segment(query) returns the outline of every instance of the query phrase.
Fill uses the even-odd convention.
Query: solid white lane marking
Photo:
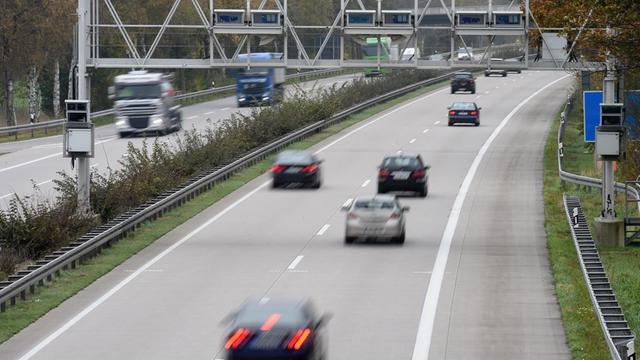
[[[475,158],[465,177],[457,195],[452,208],[442,237],[433,269],[432,275],[429,280],[427,292],[425,296],[413,353],[412,360],[424,360],[428,359],[433,329],[438,301],[450,249],[452,241],[465,199],[477,170],[489,147],[509,121],[520,109],[534,97],[551,86],[572,75],[565,75],[538,90],[516,106],[501,122],[482,146]]]
[[[476,100],[480,98],[482,96],[480,95],[479,95],[475,97]]]
[[[209,111],[211,112],[206,112],[205,115],[211,115],[215,113],[214,111]]]
[[[45,181],[35,184],[38,186],[39,186],[49,183],[53,181],[52,179]]]
[[[427,128],[428,129],[423,130],[423,132],[421,133],[425,134],[431,130]]]
[[[326,224],[318,231],[317,235],[320,236],[321,236],[329,229],[330,225],[331,224]]]
[[[112,288],[99,298],[88,306],[35,346],[18,360],[28,360],[82,319],[150,267],[197,234],[258,192],[271,184],[271,180],[263,183],[218,213],[210,219],[189,233],[142,266],[137,270]],[[364,124],[326,145],[314,153],[317,154],[329,148],[372,124],[413,104],[440,93],[446,92],[450,89],[446,87],[438,91],[431,93],[400,106],[391,111],[376,118]]]
[[[444,88],[440,90],[432,93],[431,93],[400,106],[391,111],[376,118],[362,125],[330,143],[319,149],[313,154],[318,154],[327,149],[347,138],[352,135],[384,118],[397,112],[405,108],[418,102],[433,96],[437,94],[445,92],[449,90],[449,88]]]
[[[370,182],[372,180],[368,179],[366,181],[365,180],[361,186],[363,188],[367,186]]]
[[[353,200],[354,199],[350,198],[348,199],[347,199],[343,205],[342,206],[342,207],[346,207],[350,206]]]
[[[191,117],[187,117],[186,120],[192,120],[197,118],[199,116],[189,116]]]
[[[291,262],[287,269],[288,270],[294,270],[297,265],[301,262],[304,257],[304,255],[299,255]]]
[[[37,145],[30,148],[32,149],[48,148],[55,147],[62,147],[63,144],[61,143],[55,143],[51,144],[49,144]]]
[[[411,144],[412,144],[418,139],[414,138],[408,142]]]
[[[0,199],[3,199],[11,196],[15,194],[14,193],[10,193],[2,196],[0,196]]]
[[[436,121],[435,123],[434,121],[434,125],[436,125],[440,124],[440,121]]]
[[[230,109],[227,107],[223,108],[222,107],[221,111],[226,111]]]
[[[108,291],[55,331],[35,346],[28,352],[19,359],[22,360],[28,360],[78,322],[130,282],[167,255],[204,229],[259,191],[270,185],[271,181],[267,181],[262,184],[227,207],[169,247],[152,259],[143,265],[137,270]]]

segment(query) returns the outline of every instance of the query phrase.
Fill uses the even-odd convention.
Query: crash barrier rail
[[[45,132],[49,129],[62,126],[66,119],[57,119],[44,122],[4,127],[0,127],[0,135],[14,136],[17,140],[19,133],[32,132],[32,138],[34,130],[45,130]],[[235,89],[235,85],[229,85],[225,86],[197,91],[175,96],[176,100],[180,100],[191,99],[203,96],[207,96],[228,91],[231,91]],[[308,77],[320,76],[343,71],[342,69],[322,69],[318,70],[308,71],[287,75],[287,80],[298,79]],[[115,109],[112,108],[91,113],[91,118],[97,118],[115,114]]]
[[[589,291],[590,297],[603,332],[612,360],[635,360],[635,334],[631,331],[621,308],[617,300],[599,256],[597,248],[590,231],[578,198],[563,193],[564,206],[573,237],[575,247],[578,255],[582,272]]]
[[[626,181],[624,186],[628,189],[625,192],[625,210],[624,227],[625,241],[628,243],[640,238],[640,216],[631,216],[631,212],[628,208],[634,204],[638,205],[640,203],[640,199],[630,197],[630,189],[640,189],[640,176],[638,180],[632,181]]]
[[[43,285],[45,281],[51,281],[53,276],[68,268],[73,268],[83,259],[98,253],[102,247],[120,238],[124,237],[145,221],[154,220],[198,195],[211,189],[215,184],[228,178],[235,173],[264,159],[269,155],[344,119],[353,114],[380,103],[400,96],[422,87],[449,79],[453,73],[448,73],[443,75],[407,86],[376,97],[335,114],[328,119],[322,120],[292,132],[270,143],[249,152],[226,165],[218,166],[207,172],[194,177],[182,185],[165,192],[143,204],[92,230],[78,239],[37,261],[23,270],[9,276],[7,280],[0,282],[0,312],[6,311],[7,302],[14,306],[18,297],[24,301],[28,292],[34,294],[37,285]]]
[[[564,154],[563,145],[565,129],[569,115],[573,108],[575,93],[572,93],[568,98],[561,113],[560,126],[559,125],[557,144],[558,142],[558,151],[557,155],[559,175],[562,180],[589,187],[602,188],[602,179],[594,178],[589,177],[572,173],[564,170],[563,164]],[[628,187],[623,183],[616,182],[614,186],[616,192],[624,192],[636,199],[640,200],[640,193],[636,187]],[[637,202],[638,211],[640,211],[640,201]]]

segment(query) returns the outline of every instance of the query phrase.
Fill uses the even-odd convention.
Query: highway
[[[23,196],[34,194],[33,183],[39,187],[42,195],[47,198],[52,198],[54,194],[52,180],[58,178],[57,172],[62,171],[75,175],[75,171],[71,167],[71,160],[62,158],[62,136],[57,136],[0,144],[0,154],[7,153],[0,156],[0,208],[6,208],[14,193]],[[92,167],[102,173],[106,172],[107,168],[116,169],[120,167],[118,162],[127,151],[127,144],[131,141],[137,148],[143,145],[144,137],[136,137],[121,139],[117,137],[116,125],[112,124],[96,128],[96,136],[95,157],[91,161]],[[238,109],[236,104],[235,97],[228,97],[217,100],[188,106],[183,108],[183,129],[190,129],[194,128],[201,130],[226,118],[237,112],[248,114],[251,110],[247,108]],[[301,89],[308,91],[334,85],[339,86],[360,75],[356,74],[350,74],[300,83],[296,85],[288,85],[286,92],[290,94]],[[161,141],[169,142],[175,137],[171,136],[157,137]],[[147,143],[152,143],[155,136],[147,139]]]
[[[565,100],[571,78],[566,72],[525,72],[507,77],[477,78],[477,94],[450,94],[447,86],[390,109],[348,129],[312,148],[324,161],[324,184],[320,190],[270,189],[268,174],[261,176],[177,228],[3,344],[0,348],[3,359],[220,359],[224,329],[220,321],[248,297],[308,296],[320,310],[334,313],[328,327],[330,360],[377,359],[570,359],[548,264],[543,218],[542,166],[543,148],[549,126]],[[407,237],[404,246],[379,243],[344,245],[344,216],[339,207],[354,196],[376,192],[376,168],[384,155],[398,151],[419,152],[431,167],[428,198],[401,197],[400,203],[411,207],[407,220]],[[447,126],[446,107],[454,100],[475,101],[482,107],[481,126]]]

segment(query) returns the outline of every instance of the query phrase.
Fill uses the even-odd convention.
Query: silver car
[[[392,242],[400,244],[404,243],[405,237],[405,214],[410,208],[401,206],[394,195],[382,195],[378,195],[358,197],[353,201],[343,207],[343,211],[347,211],[346,226],[345,243],[350,244],[358,238],[375,238],[390,239]]]

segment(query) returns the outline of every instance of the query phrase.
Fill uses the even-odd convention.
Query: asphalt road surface
[[[22,196],[34,194],[34,184],[45,198],[51,198],[55,196],[53,179],[58,179],[58,171],[64,171],[75,176],[75,171],[71,167],[71,161],[62,157],[62,136],[57,136],[0,144],[0,154],[7,153],[0,156],[0,208],[6,208],[14,193]],[[143,146],[144,137],[118,138],[114,123],[96,128],[96,135],[95,158],[91,159],[92,168],[102,173],[106,172],[107,168],[116,169],[120,167],[118,162],[127,152],[127,146],[130,141],[137,147]],[[248,108],[237,109],[235,97],[228,97],[219,100],[183,107],[183,129],[190,129],[195,128],[201,130],[231,116],[231,114],[238,112],[248,114],[252,110]],[[299,83],[295,85],[288,85],[286,90],[288,95],[292,94],[300,89],[313,92],[318,89],[334,85],[339,86],[361,75],[351,74]],[[158,137],[159,141],[170,142],[174,139],[173,135]],[[147,138],[147,144],[151,144],[156,137]]]
[[[377,359],[570,359],[553,290],[543,225],[542,158],[547,130],[566,97],[571,78],[564,72],[525,72],[505,78],[478,78],[477,94],[449,94],[448,86],[398,106],[357,125],[314,147],[324,161],[324,184],[320,190],[270,189],[268,174],[258,178],[174,230],[0,346],[0,354],[6,359],[219,359],[224,329],[219,322],[248,297],[306,296],[312,298],[320,310],[334,313],[329,326],[329,360]],[[379,243],[343,245],[345,216],[340,205],[360,194],[375,193],[376,167],[384,155],[401,151],[419,152],[431,166],[428,198],[402,197],[400,203],[412,207],[407,218],[407,237],[404,246]],[[446,106],[455,100],[475,101],[483,107],[480,127],[464,126],[447,127]]]

